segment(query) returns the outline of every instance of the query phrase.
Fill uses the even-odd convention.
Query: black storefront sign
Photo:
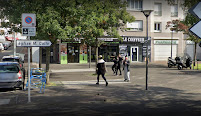
[[[129,36],[125,36],[127,37],[123,37],[123,43],[127,43],[128,41],[128,43],[132,42],[133,44],[133,42],[138,43],[144,43],[146,38],[147,37],[143,37]]]

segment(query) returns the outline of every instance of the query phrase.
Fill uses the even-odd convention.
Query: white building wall
[[[152,40],[151,45],[151,61],[158,61],[154,59],[154,51],[158,51],[159,50],[154,50],[154,40],[162,40],[167,41],[171,40],[171,32],[169,28],[167,29],[166,30],[166,25],[168,21],[171,21],[177,19],[183,20],[185,17],[183,9],[182,11],[181,2],[182,4],[183,0],[178,0],[178,16],[174,17],[171,16],[171,7],[167,2],[166,0],[143,0],[143,10],[153,10],[148,19],[148,33]],[[136,20],[143,20],[143,31],[132,31],[120,32],[120,35],[129,36],[146,36],[146,18],[142,12],[141,11],[133,10],[127,10],[128,12],[136,18]],[[175,32],[173,35],[173,40],[177,41],[177,48],[173,48],[177,51],[172,51],[177,54],[175,55],[183,53],[185,51],[186,41],[185,43],[183,32]],[[156,3],[161,3],[162,7],[162,15],[160,16],[155,16],[154,13],[154,4]],[[154,29],[154,23],[156,22],[161,22],[161,32],[155,32]],[[167,43],[164,47],[167,48]],[[164,52],[168,49],[164,50]],[[167,59],[163,60],[166,61]],[[162,50],[163,48],[163,47],[161,48]],[[171,55],[170,53],[169,57]],[[157,47],[158,49],[158,46]]]

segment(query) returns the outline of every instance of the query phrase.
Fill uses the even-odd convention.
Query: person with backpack
[[[106,69],[105,61],[102,59],[102,55],[99,55],[99,59],[96,67],[97,69],[96,68],[97,74],[97,83],[95,84],[99,85],[99,76],[102,75],[102,77],[105,81],[106,82],[106,86],[108,86],[108,83],[105,77]]]

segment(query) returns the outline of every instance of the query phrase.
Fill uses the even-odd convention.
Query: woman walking
[[[97,83],[95,84],[99,84],[99,76],[102,75],[102,77],[105,81],[106,82],[106,86],[108,86],[108,83],[104,75],[105,75],[106,71],[106,67],[105,62],[102,58],[102,55],[99,55],[99,59],[97,65]]]
[[[125,58],[123,62],[124,78],[126,80],[123,80],[129,82],[130,80],[130,61],[129,61],[127,56],[125,56]]]

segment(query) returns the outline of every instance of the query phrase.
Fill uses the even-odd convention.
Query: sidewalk
[[[111,71],[111,64],[107,65],[109,70],[106,76],[110,85],[106,86],[102,78],[100,78],[100,85],[96,85],[96,76],[92,75],[93,71],[80,72],[80,69],[88,69],[87,65],[75,64],[77,65],[59,65],[57,64],[51,65],[53,71],[62,69],[69,70],[78,69],[77,72],[54,72],[50,78],[51,84],[45,88],[45,94],[39,94],[37,89],[31,90],[31,103],[27,103],[27,91],[18,91],[5,93],[4,96],[18,96],[18,98],[12,97],[10,104],[1,106],[0,115],[19,115],[44,116],[55,115],[53,116],[76,115],[81,116],[85,115],[89,116],[100,115],[109,115],[113,116],[119,115],[123,116],[128,115],[136,116],[147,115],[162,116],[166,115],[171,116],[195,116],[201,114],[201,91],[200,84],[201,80],[200,75],[201,71],[184,70],[186,69],[180,71],[175,68],[168,68],[164,65],[159,65],[149,64],[148,86],[148,90],[145,90],[145,63],[133,63],[131,66],[131,82],[123,82],[123,76],[114,76]]]

